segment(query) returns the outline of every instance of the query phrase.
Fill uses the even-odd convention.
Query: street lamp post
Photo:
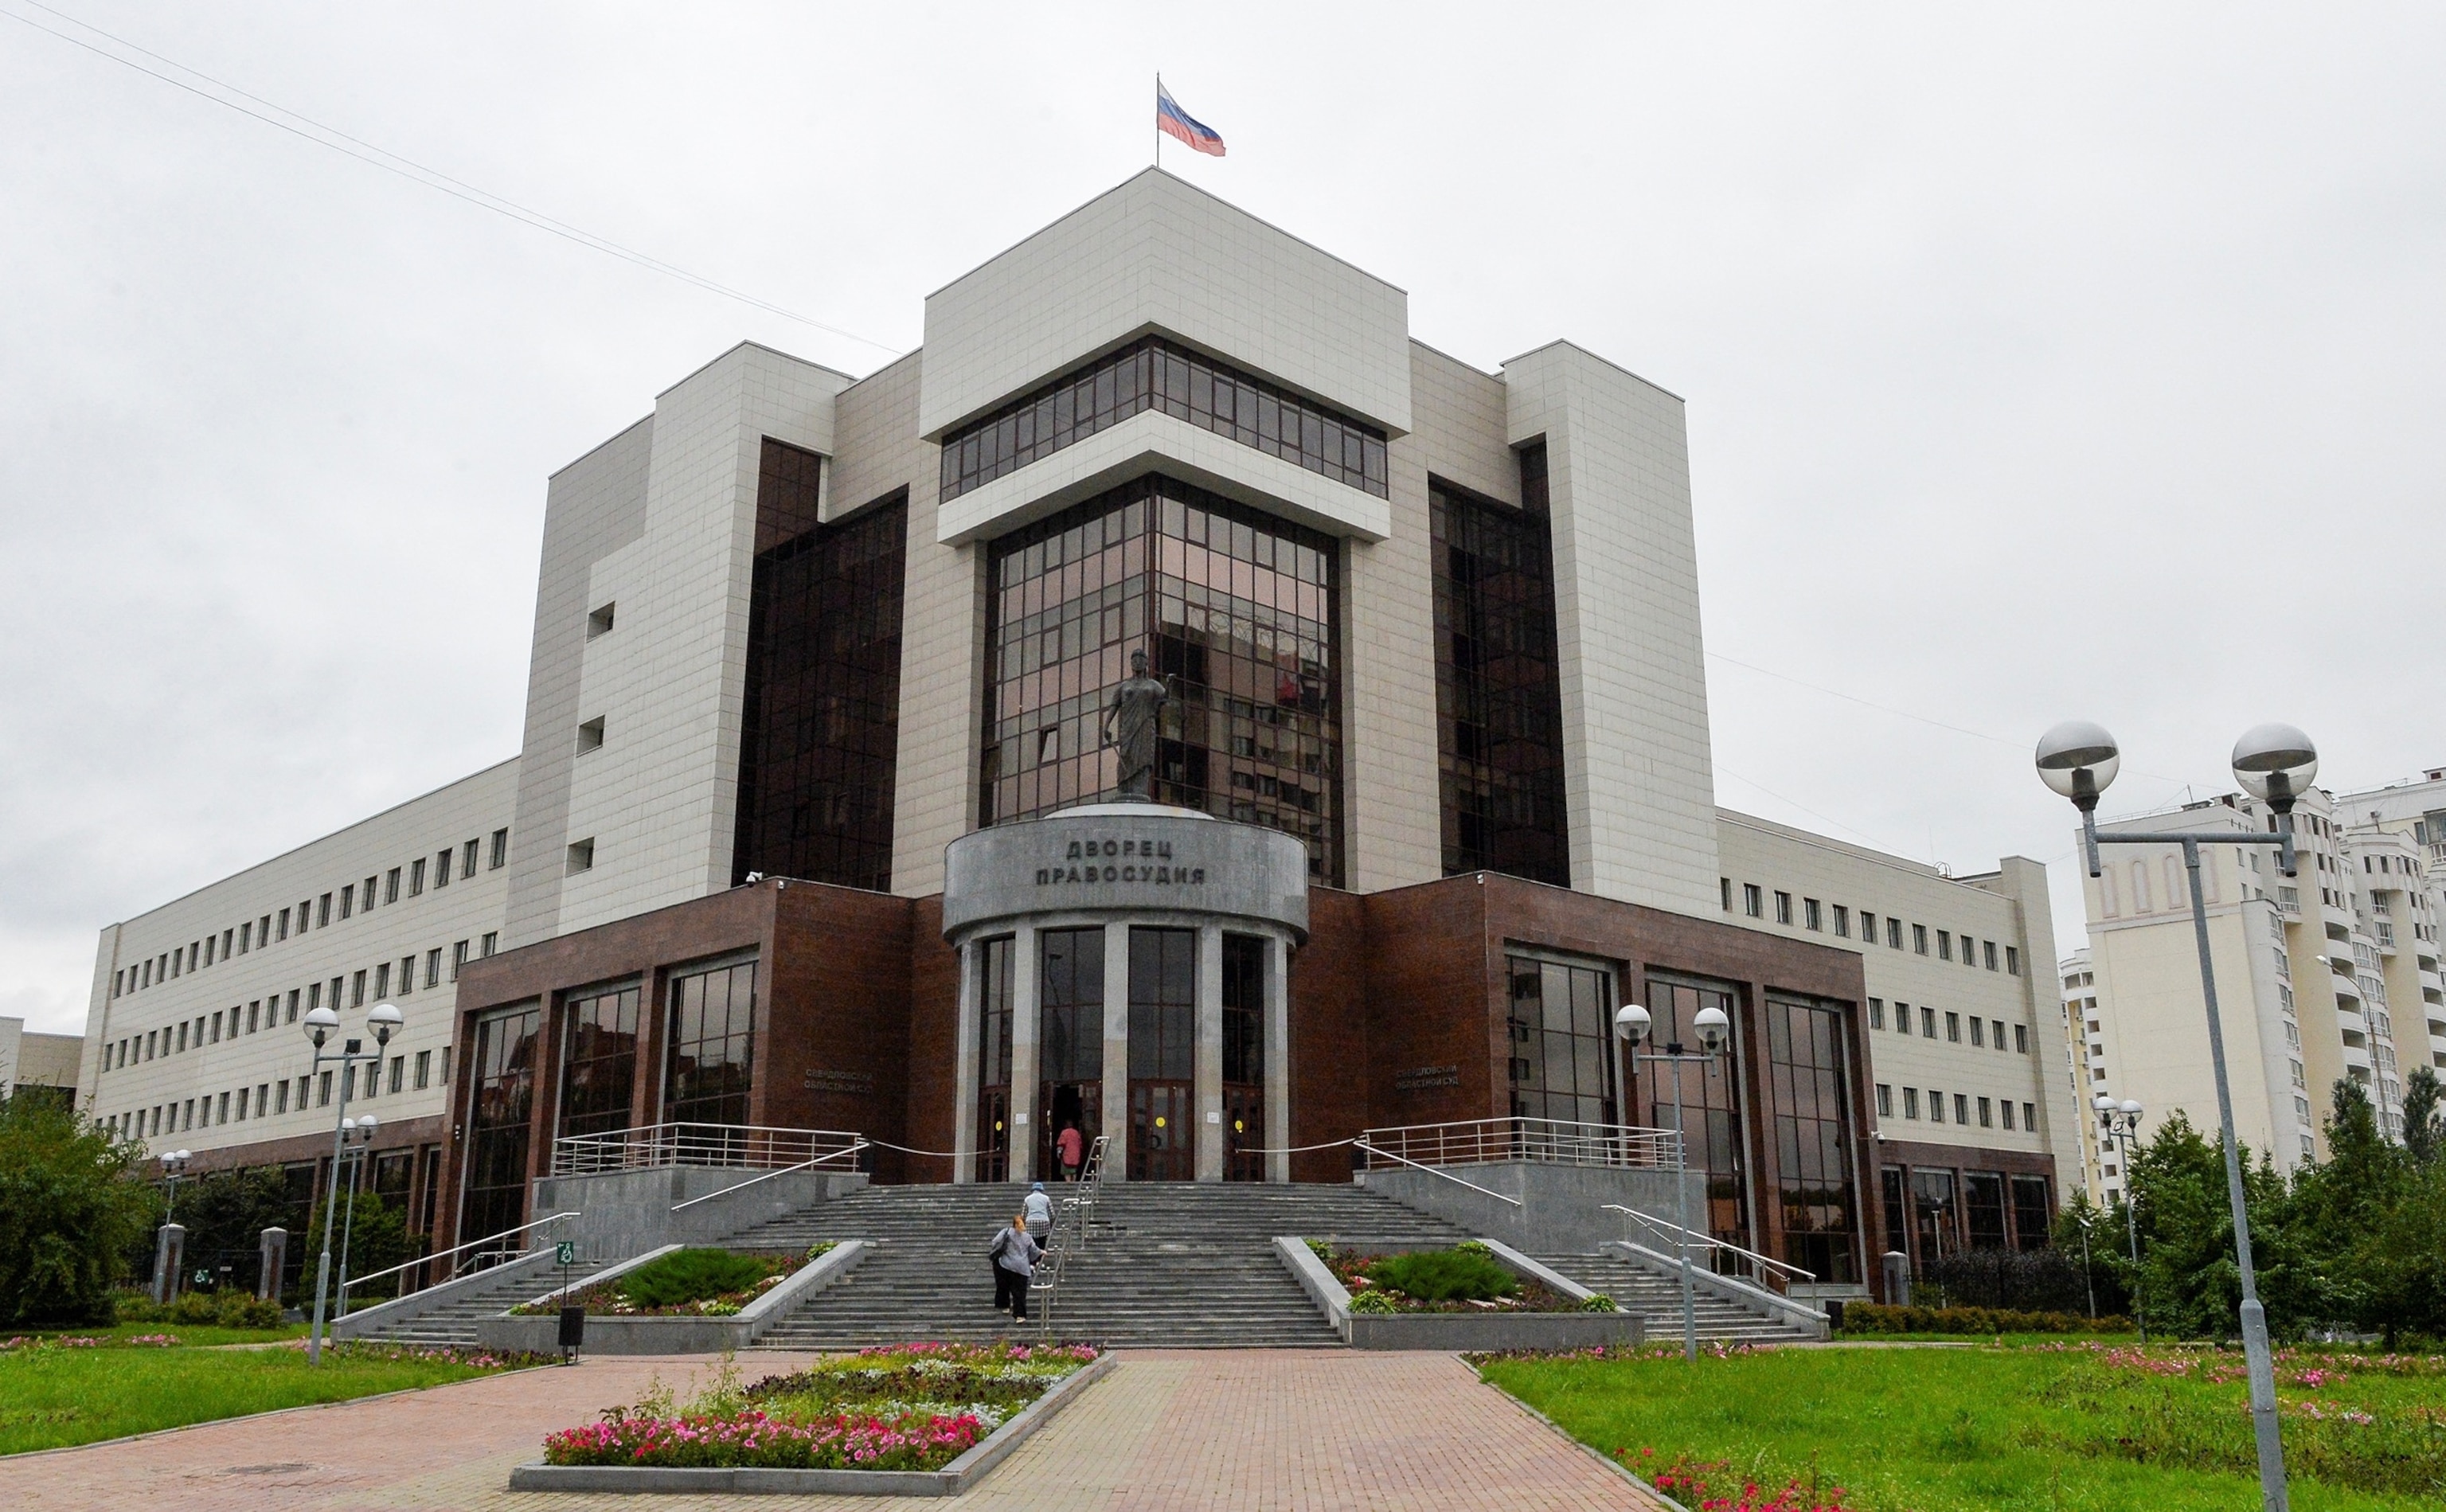
[[[2308,737],[2293,727],[2270,722],[2247,730],[2231,750],[2231,768],[2242,787],[2268,803],[2279,827],[2272,837],[2229,831],[2098,834],[2094,815],[2100,796],[2119,769],[2119,748],[2111,734],[2096,724],[2075,721],[2058,725],[2040,740],[2035,755],[2040,776],[2053,791],[2071,800],[2080,813],[2089,876],[2101,876],[2100,843],[2178,844],[2186,863],[2221,1127],[2242,1298],[2238,1312],[2245,1347],[2265,1512],[2289,1512],[2271,1357],[2264,1308],[2256,1293],[2244,1183],[2216,994],[2200,865],[2202,844],[2274,844],[2286,878],[2297,875],[2291,809],[2317,771],[2318,754]]]
[[[376,1115],[367,1114],[355,1119],[342,1118],[343,1144],[352,1146],[348,1160],[348,1195],[345,1217],[342,1222],[337,1291],[334,1312],[336,1317],[345,1317],[348,1308],[348,1255],[353,1220],[353,1208],[365,1164],[379,1125]]]
[[[2132,1162],[2136,1143],[2136,1131],[2144,1107],[2137,1100],[2125,1100],[2119,1104],[2102,1092],[2094,1100],[2103,1137],[2110,1148],[2117,1151],[2122,1178],[2122,1191],[2126,1200],[2128,1245],[2133,1267],[2133,1296],[2136,1323],[2142,1345],[2146,1342],[2145,1311],[2136,1238],[2136,1193],[2132,1181]]]
[[[177,1188],[192,1159],[191,1152],[183,1148],[164,1154],[159,1162],[167,1181],[167,1191],[165,1223],[175,1223],[175,1204]]]
[[[308,1012],[303,1025],[315,1049],[313,1068],[317,1072],[328,1060],[340,1066],[340,1093],[334,1129],[334,1153],[318,1268],[315,1299],[308,1344],[309,1364],[320,1364],[332,1259],[331,1231],[337,1217],[338,1187],[348,1129],[346,1111],[359,1061],[379,1066],[389,1038],[401,1026],[405,1017],[394,1004],[381,1003],[367,1012],[367,1025],[376,1039],[376,1050],[364,1053],[361,1040],[347,1040],[336,1053],[326,1050],[327,1039],[339,1023],[337,1011],[326,1004]]]
[[[2081,1236],[2084,1278],[2089,1316],[2094,1320],[2098,1316],[2090,1257],[2090,1233],[2095,1220],[2084,1200],[2084,1209],[2077,1218]]]
[[[1652,1017],[1642,1005],[1627,1004],[1615,1014],[1615,1031],[1629,1046],[1632,1064],[1671,1065],[1674,1092],[1676,1148],[1676,1245],[1681,1273],[1685,1360],[1695,1361],[1697,1351],[1694,1282],[1689,1253],[1687,1217],[1687,1142],[1680,1068],[1681,1064],[1711,1064],[1729,1042],[1729,1019],[1722,1010],[1711,1005],[1697,1011],[1691,1024],[1700,1036],[1700,1050],[1686,1052],[1679,1040],[1666,1043],[1662,1052],[1650,1053],[1640,1049],[1650,1031]]]

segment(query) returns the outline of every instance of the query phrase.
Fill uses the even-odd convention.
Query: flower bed
[[[1383,1254],[1348,1254],[1315,1240],[1309,1246],[1352,1297],[1351,1311],[1365,1314],[1477,1313],[1567,1313],[1614,1310],[1609,1298],[1600,1306],[1568,1297],[1534,1280],[1520,1278],[1496,1261],[1482,1244],[1467,1240],[1450,1250]]]
[[[548,1300],[521,1304],[510,1310],[514,1316],[555,1315],[564,1305],[582,1305],[590,1315],[649,1317],[722,1317],[737,1315],[760,1296],[835,1246],[824,1241],[800,1254],[781,1252],[734,1252],[716,1249],[681,1249],[634,1270]]]
[[[970,1449],[1064,1379],[1094,1362],[1099,1351],[1086,1346],[963,1345],[930,1343],[877,1348],[823,1361],[807,1370],[741,1386],[735,1364],[726,1361],[685,1399],[658,1381],[632,1406],[612,1408],[599,1423],[551,1434],[544,1445],[546,1465],[675,1468],[757,1468],[887,1471],[940,1469]]]

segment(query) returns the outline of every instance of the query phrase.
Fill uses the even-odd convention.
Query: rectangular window
[[[340,906],[339,917],[344,920],[351,917],[353,911],[355,895],[355,884],[351,883],[344,886],[340,891]]]
[[[630,984],[567,998],[562,1007],[563,1043],[557,1134],[562,1137],[607,1134],[630,1128],[640,1037],[642,987]]]
[[[1911,927],[1915,954],[1926,955],[1929,953],[1929,932],[1927,926],[1914,923]]]
[[[223,1091],[218,1094],[214,1105],[215,1112],[214,1122],[223,1124],[230,1122],[230,1109],[231,1092]]]
[[[1999,1101],[1999,1110],[2003,1127],[2009,1132],[2015,1128],[2014,1104],[2011,1100],[2006,1099]]]
[[[277,938],[283,940],[289,937],[292,910],[284,906],[277,914]]]
[[[320,1073],[316,1084],[317,1106],[327,1106],[330,1104],[334,1076],[332,1071],[326,1070]]]
[[[1952,959],[1950,933],[1940,928],[1937,932],[1938,958],[1948,961]]]
[[[2014,1047],[2016,1053],[2027,1053],[2028,1026],[2016,1024],[2013,1029]]]
[[[2004,952],[2007,973],[2015,975],[2021,974],[2019,953],[2017,947],[2007,946]]]
[[[360,897],[361,912],[371,912],[376,906],[377,877],[369,876],[364,881]]]
[[[1743,912],[1748,917],[1763,917],[1763,890],[1758,884],[1746,884],[1742,885]]]
[[[429,1049],[416,1052],[414,1085],[416,1090],[425,1090],[429,1085],[432,1053]]]
[[[478,840],[469,840],[464,842],[461,848],[461,871],[462,878],[471,878],[476,874],[480,844]]]
[[[1903,948],[1902,920],[1890,915],[1886,919],[1887,942],[1890,948],[1899,950]]]
[[[364,1007],[368,972],[360,970],[352,974],[350,1008]],[[337,995],[337,989],[335,984],[335,999]]]
[[[187,1048],[189,1026],[187,1022],[182,1020],[176,1026],[176,1052],[184,1052]]]
[[[1886,1026],[1885,1005],[1883,999],[1872,997],[1868,999],[1870,1027],[1874,1030],[1883,1030]]]
[[[1949,1043],[1959,1043],[1962,1038],[1961,1015],[1957,1012],[1948,1011],[1945,1014],[1946,1037]]]
[[[1876,1107],[1880,1117],[1891,1117],[1893,1113],[1891,1085],[1880,1083],[1875,1086]]]
[[[1920,1116],[1920,1091],[1915,1087],[1905,1087],[1904,1091],[1905,1118],[1916,1121]]]
[[[1956,1093],[1953,1098],[1954,1106],[1954,1123],[1966,1125],[1968,1122],[1968,1099],[1966,1094]]]
[[[1969,1021],[1970,1044],[1975,1047],[1985,1048],[1985,1042],[1984,1030],[1984,1021],[1976,1016],[1972,1016]]]
[[[411,954],[402,958],[399,963],[398,987],[401,994],[405,995],[414,991],[416,957]]]
[[[2004,1249],[2006,1245],[2006,1187],[2003,1174],[1991,1172],[1969,1172],[1965,1175],[1965,1202],[1970,1248],[1975,1249]]]
[[[1982,1096],[1976,1099],[1979,1126],[1992,1127],[1992,1118],[1991,1100],[1987,1097]]]
[[[1265,1176],[1265,1120],[1263,1097],[1268,942],[1259,936],[1227,934],[1222,936],[1222,1061],[1225,1180],[1261,1181]]]
[[[1616,1124],[1611,1030],[1613,980],[1611,970],[1515,955],[1508,957],[1509,983],[1507,1027],[1510,1043],[1510,1111],[1514,1117],[1582,1124]]]
[[[506,864],[509,831],[505,826],[492,832],[489,859],[489,869],[499,869]]]
[[[317,911],[317,927],[328,926],[331,921],[333,894],[328,893],[321,895]],[[346,917],[345,911],[341,917]]]
[[[1101,1085],[1104,1026],[1103,970],[1103,931],[1100,928],[1045,931],[1039,935],[1040,1009],[1040,1080],[1056,1087],[1075,1087],[1082,1127],[1095,1127],[1096,1121],[1086,1117],[1090,1088]],[[1066,1116],[1071,1106],[1058,1089],[1053,1095]]]
[[[426,860],[420,858],[411,862],[408,890],[409,897],[420,896],[424,891],[426,872]]]
[[[1929,1118],[1931,1122],[1941,1123],[1945,1122],[1945,1110],[1944,1094],[1940,1091],[1931,1088],[1928,1094],[1929,1108]]]
[[[405,1074],[405,1055],[393,1056],[390,1062],[387,1090],[390,1094],[396,1094],[402,1091]]]
[[[668,984],[664,1122],[746,1125],[754,1053],[754,1023],[759,964],[752,961],[673,977]]]
[[[978,1015],[978,1102],[975,1111],[975,1179],[981,1182],[1008,1180],[1011,1141],[1013,1018],[1016,991],[1015,938],[1004,936],[978,941],[972,949],[975,971],[974,990]]]
[[[275,1114],[285,1114],[289,1111],[290,1092],[290,1083],[285,1079],[276,1084]]]
[[[241,1087],[236,1092],[235,1119],[242,1122],[247,1119],[250,1088]]]
[[[2023,1251],[2042,1249],[2051,1243],[2051,1205],[2047,1178],[2036,1175],[2016,1175],[2010,1179],[2013,1200],[2017,1245]]]
[[[1850,909],[1844,905],[1834,905],[1832,909],[1833,918],[1833,932],[1838,937],[1849,937]]]
[[[1733,907],[1732,890],[1733,886],[1730,878],[1720,878],[1721,909],[1725,912],[1731,912]]]
[[[376,1002],[388,997],[391,971],[389,963],[386,961],[373,969],[373,995]]]
[[[1781,925],[1789,926],[1794,922],[1793,914],[1793,898],[1789,893],[1778,891],[1775,893],[1776,915],[1776,922]]]
[[[470,941],[461,940],[454,943],[452,950],[450,975],[450,980],[457,980],[468,957]]]
[[[497,932],[487,932],[480,937],[480,956],[488,957],[497,952],[499,936]]]
[[[435,879],[434,884],[436,888],[446,887],[451,882],[452,863],[454,853],[451,848],[444,848],[435,856]]]
[[[1430,478],[1429,495],[1443,871],[1447,876],[1488,869],[1564,887],[1570,884],[1559,671],[1551,544],[1545,501],[1545,448],[1541,441],[1517,452],[1525,506],[1515,509],[1486,501]],[[1719,896],[1730,910],[1730,881],[1722,879]]]
[[[440,985],[442,978],[442,950],[438,946],[427,951],[425,961],[424,987],[430,990]]]
[[[288,1024],[293,1024],[297,1021],[299,1010],[299,991],[292,989],[287,995],[284,1022]]]
[[[1932,1008],[1923,1006],[1920,1010],[1920,1018],[1923,1036],[1931,1039],[1937,1038],[1935,1011]]]
[[[1784,1258],[1833,1284],[1848,1284],[1859,1278],[1855,1188],[1853,1169],[1845,1008],[1834,1003],[1770,997],[1764,1005],[1769,1098],[1776,1146],[1784,1153],[1777,1167],[1777,1194],[1782,1216]]]
[[[1997,945],[1993,940],[1982,942],[1983,963],[1985,969],[1991,972],[1997,971],[1999,966]]]
[[[1992,1044],[2000,1051],[2004,1050],[2006,1040],[2005,1024],[2000,1020],[1991,1020]]]
[[[467,1150],[460,1232],[480,1237],[502,1233],[525,1221],[532,1124],[537,1088],[537,1063],[543,1058],[541,1012],[536,1006],[487,1012],[477,1020],[472,1037],[471,1095],[467,1101]],[[524,1242],[514,1237],[513,1247]]]

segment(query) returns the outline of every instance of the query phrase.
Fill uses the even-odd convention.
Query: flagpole
[[[1160,123],[1160,102],[1161,92],[1160,74],[1158,69],[1155,75],[1158,90],[1157,123],[1155,132],[1155,165],[1159,171],[1160,163],[1160,152],[1162,134]]]

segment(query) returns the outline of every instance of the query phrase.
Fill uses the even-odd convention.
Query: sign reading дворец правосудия
[[[1297,840],[1277,831],[1152,803],[1092,804],[1040,819],[1001,824],[965,836],[947,846],[943,926],[948,936],[985,922],[1041,913],[1119,910],[1209,914],[1287,926],[1304,935],[1307,927],[1307,852]]]

